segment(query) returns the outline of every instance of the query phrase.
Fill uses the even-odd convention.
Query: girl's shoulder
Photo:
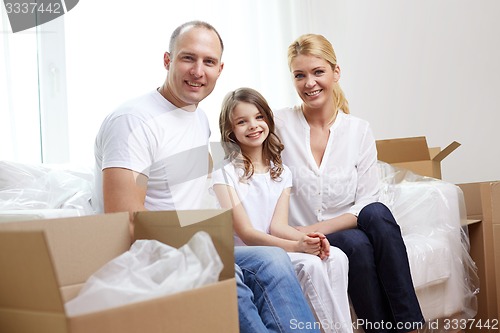
[[[291,175],[291,171],[289,167],[285,164],[282,164],[283,169],[283,173],[286,173]]]
[[[283,164],[282,163],[283,170],[280,176],[281,179],[284,180],[292,179],[292,173],[290,169],[287,165]]]

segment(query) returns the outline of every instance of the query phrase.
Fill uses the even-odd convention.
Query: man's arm
[[[107,168],[103,170],[103,195],[104,213],[118,212],[123,212],[125,211],[130,213],[130,221],[132,222],[133,216],[133,212],[146,210],[144,204],[146,195],[147,183],[147,177],[144,175],[128,169],[120,168]]]

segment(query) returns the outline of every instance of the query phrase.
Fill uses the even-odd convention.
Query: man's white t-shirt
[[[234,188],[252,224],[255,229],[269,234],[270,224],[279,198],[284,190],[292,186],[291,171],[285,166],[278,182],[272,179],[269,172],[263,173],[254,173],[250,179],[246,182],[241,182],[239,177],[243,174],[243,170],[234,166],[231,162],[226,161],[226,165],[222,168],[215,170],[212,175],[212,185],[220,184],[227,185]],[[236,234],[234,240],[236,245],[246,245]]]
[[[143,174],[148,178],[145,208],[149,210],[174,210],[199,208],[202,203],[209,165],[208,144],[210,133],[208,120],[205,113],[199,108],[192,112],[178,108],[165,99],[158,91],[154,91],[125,103],[104,119],[95,141],[96,187],[93,204],[98,212],[103,212],[102,171],[107,168],[124,168]]]

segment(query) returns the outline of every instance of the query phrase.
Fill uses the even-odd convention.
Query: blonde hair
[[[317,34],[304,34],[295,40],[288,48],[288,63],[290,70],[292,61],[299,55],[314,56],[323,59],[328,62],[334,71],[337,64],[336,56],[332,45],[324,36]],[[338,82],[334,84],[333,93],[337,110],[341,110],[347,114],[350,112],[348,102]]]
[[[269,128],[269,134],[263,143],[263,157],[269,163],[270,169],[270,175],[273,180],[278,181],[283,169],[281,154],[284,146],[279,138],[275,133],[275,125],[272,111],[266,100],[260,93],[253,88],[240,88],[228,93],[223,100],[219,121],[222,145],[225,153],[225,157],[243,170],[243,175],[239,181],[245,181],[252,177],[254,171],[254,167],[249,157],[242,153],[235,135],[233,131],[232,113],[236,106],[242,102],[249,103],[257,107],[263,117]]]

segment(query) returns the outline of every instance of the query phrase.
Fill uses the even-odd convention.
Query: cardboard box
[[[457,148],[461,145],[455,141],[442,150],[438,147],[429,148],[425,136],[418,137],[402,138],[382,140],[377,140],[376,143],[378,154],[378,160],[385,162],[398,167],[410,170],[415,173],[424,176],[440,179],[442,178],[441,171],[441,161]]]
[[[478,306],[477,310],[476,321],[481,320],[484,324],[488,319],[490,323],[500,319],[500,304],[498,303],[500,299],[500,181],[493,182],[482,182],[462,184],[457,184],[463,190],[466,205],[467,215],[470,222],[468,226],[470,245],[470,253],[472,258],[476,264],[478,271],[479,283]],[[483,332],[485,328],[473,327],[469,332]],[[490,329],[489,332],[498,332],[498,324],[495,329]]]
[[[69,317],[65,314],[64,303],[75,297],[89,276],[110,260],[130,249],[129,213],[108,214],[69,218],[0,223],[0,332],[12,333],[23,332],[69,333],[88,332],[96,333],[169,332],[239,332],[236,286],[234,275],[234,255],[232,222],[230,212],[208,210],[204,211],[165,212],[145,212],[135,213],[135,239],[156,239],[173,246],[180,247],[199,229],[209,233],[224,264],[224,268],[217,283],[164,297],[79,316]]]

